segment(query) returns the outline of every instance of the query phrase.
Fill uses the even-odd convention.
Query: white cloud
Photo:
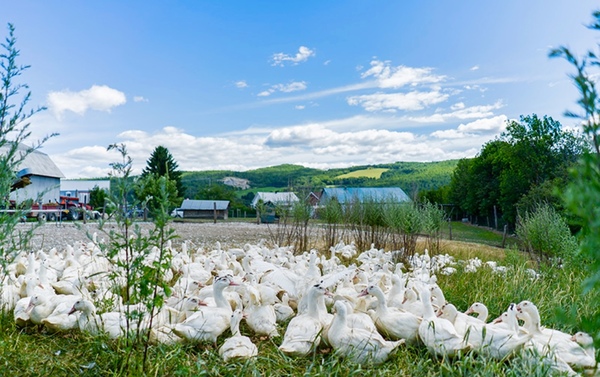
[[[288,93],[292,92],[306,90],[307,86],[306,82],[302,81],[303,82],[292,82],[288,84],[277,84],[273,85],[268,89],[257,94],[257,96],[262,97],[270,96],[272,94],[276,92],[281,92]]]
[[[469,69],[472,71],[480,70],[479,69],[481,68],[477,65],[474,66]]]
[[[287,84],[278,84],[274,86],[274,88],[282,92],[286,92],[287,93],[296,91],[305,90],[307,87],[306,82],[302,81],[303,82],[294,82]]]
[[[482,118],[466,124],[460,124],[456,129],[440,130],[431,133],[432,137],[440,139],[463,139],[473,137],[482,137],[489,141],[494,135],[498,135],[506,129],[506,123],[508,118],[504,115],[500,115],[492,118]]]
[[[431,84],[443,82],[447,76],[433,74],[433,68],[414,68],[401,65],[396,67],[392,66],[389,61],[372,60],[370,69],[369,69],[361,75],[362,79],[372,76],[378,81],[380,88],[392,88],[397,89],[408,85],[413,86],[424,84]]]
[[[148,99],[147,99],[142,96],[134,96],[133,98],[134,102],[148,102]]]
[[[235,84],[236,87],[241,89],[244,88],[248,87],[248,85],[246,81],[244,80],[240,80],[239,82],[238,80]]]
[[[305,106],[303,105],[297,105],[296,104],[295,109],[300,110],[306,109],[305,108]]]
[[[284,66],[285,62],[291,62],[294,66],[301,62],[307,61],[309,57],[316,55],[315,51],[305,46],[300,46],[297,55],[290,55],[282,53],[277,53],[273,54],[272,59],[272,66]]]
[[[424,92],[414,91],[407,93],[379,93],[349,97],[346,102],[350,105],[360,105],[366,110],[371,112],[378,111],[389,111],[394,112],[398,110],[404,110],[409,111],[420,110],[428,106],[446,101],[449,95],[436,91]]]
[[[465,104],[462,102],[458,102],[460,103],[457,103],[451,106],[451,110],[460,110],[465,108]]]
[[[466,107],[461,103],[451,106],[451,112],[445,113],[436,113],[431,115],[418,117],[410,117],[411,120],[421,123],[437,123],[446,122],[455,119],[473,119],[490,117],[494,115],[494,111],[503,107],[503,103],[500,101],[490,105],[485,105]]]
[[[482,145],[504,129],[506,117],[502,116],[481,119],[449,129],[440,127],[437,131],[428,130],[417,134],[420,129],[396,130],[383,128],[400,128],[405,119],[389,116],[368,117],[362,116],[332,120],[322,123],[299,124],[282,127],[253,127],[246,130],[211,136],[198,136],[175,127],[165,127],[154,132],[139,130],[126,130],[112,138],[111,142],[124,143],[133,161],[134,174],[140,174],[155,146],[162,145],[169,149],[181,170],[222,170],[227,169],[240,171],[286,163],[291,163],[320,168],[339,167],[361,164],[387,163],[397,161],[432,161],[471,157],[479,151]],[[106,176],[110,170],[109,163],[121,160],[116,151],[107,151],[106,147],[94,146],[69,149],[74,144],[69,142],[61,147],[55,145],[56,154],[45,150],[68,178],[78,178]]]
[[[56,92],[50,92],[47,97],[48,105],[49,109],[54,113],[56,117],[60,118],[65,111],[70,111],[83,116],[87,110],[109,111],[114,107],[122,105],[126,103],[126,97],[124,93],[118,90],[109,87],[105,85],[93,85],[90,89],[86,89],[78,92],[74,92],[67,90]]]

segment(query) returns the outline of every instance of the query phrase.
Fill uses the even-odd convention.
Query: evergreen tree
[[[170,180],[175,181],[175,186],[177,190],[177,195],[182,195],[184,191],[181,178],[181,173],[178,169],[178,165],[171,154],[168,149],[162,146],[157,146],[147,161],[147,165],[142,172],[143,179],[149,175],[154,175],[158,177],[166,176]]]

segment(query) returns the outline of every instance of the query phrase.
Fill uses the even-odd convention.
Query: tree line
[[[542,203],[548,203],[560,212],[564,212],[561,197],[561,193],[569,182],[569,170],[589,148],[589,143],[585,136],[573,130],[564,129],[560,123],[548,116],[540,117],[535,114],[520,117],[519,121],[514,120],[507,122],[506,130],[498,137],[486,143],[476,157],[459,160],[448,186],[425,194],[432,201],[452,203],[456,214],[480,225],[499,227],[507,225],[513,230],[519,216],[531,211]]]

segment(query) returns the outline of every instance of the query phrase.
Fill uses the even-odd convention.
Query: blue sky
[[[567,109],[576,110],[577,93],[567,74],[573,71],[565,61],[547,58],[550,48],[566,45],[579,54],[596,46],[598,33],[585,28],[599,3],[589,0],[421,1],[309,1],[83,1],[61,0],[29,1],[0,0],[0,36],[6,37],[8,23],[14,23],[21,64],[32,65],[21,77],[33,93],[31,104],[49,107],[31,120],[32,140],[52,132],[61,134],[46,143],[41,151],[48,154],[68,178],[102,177],[109,173],[109,163],[119,158],[107,145],[125,142],[139,174],[156,145],[167,146],[182,170],[247,169],[290,163],[320,168],[407,161],[436,161],[474,156],[505,128],[506,121],[530,114],[547,115],[572,128],[577,122],[562,115]]]

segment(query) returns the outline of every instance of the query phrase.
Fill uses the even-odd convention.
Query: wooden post
[[[505,224],[504,227],[504,229],[502,241],[502,248],[505,248],[506,239],[507,235],[507,224]]]
[[[450,219],[448,222],[449,228],[449,240],[452,240],[452,227]]]
[[[217,201],[213,202],[214,206],[213,214],[213,218],[215,225],[217,222],[217,207],[216,202]]]
[[[496,205],[493,206],[494,211],[494,215],[495,227],[493,228],[498,229],[498,225],[497,210]]]

